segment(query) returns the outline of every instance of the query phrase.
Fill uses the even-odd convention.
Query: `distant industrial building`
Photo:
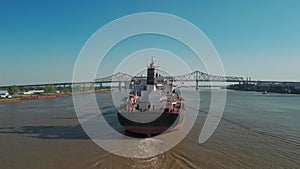
[[[280,93],[291,94],[300,94],[300,83],[294,82],[275,82],[269,83],[271,82],[258,82],[256,83],[247,83],[237,84],[231,85],[227,87],[228,89],[239,90],[251,91],[268,92]]]

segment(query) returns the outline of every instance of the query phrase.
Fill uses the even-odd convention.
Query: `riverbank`
[[[104,89],[102,90],[96,90],[92,92],[85,92],[73,94],[71,93],[58,93],[54,94],[40,95],[21,95],[16,97],[10,98],[8,98],[0,99],[0,103],[6,103],[17,102],[26,100],[43,99],[48,99],[53,98],[64,97],[76,95],[90,94],[95,93],[100,93],[112,91],[109,89]]]
[[[300,94],[300,89],[298,88],[293,84],[266,84],[259,84],[247,83],[243,83],[241,84],[236,84],[227,86],[227,89],[233,90],[244,91],[254,91],[264,93],[271,93],[288,94]]]

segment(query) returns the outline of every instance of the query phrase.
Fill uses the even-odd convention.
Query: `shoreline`
[[[33,95],[28,96],[24,96],[24,95],[20,97],[16,98],[10,98],[0,99],[0,104],[3,103],[9,103],[18,102],[26,100],[44,99],[48,99],[55,98],[64,97],[80,95],[96,93],[102,93],[112,91],[109,89],[104,89],[102,90],[96,90],[92,92],[86,92],[71,94],[73,93],[67,93],[53,94],[45,95],[41,95],[31,96]]]
[[[270,93],[287,94],[300,94],[300,89],[295,87],[296,86],[289,85],[283,86],[283,84],[279,86],[280,85],[275,86],[277,85],[271,86],[273,85],[262,85],[260,86],[256,84],[246,83],[242,84],[236,84],[227,86],[226,89],[234,90],[239,91],[252,91],[266,93]]]

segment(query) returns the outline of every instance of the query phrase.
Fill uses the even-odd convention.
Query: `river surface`
[[[156,169],[167,168],[289,168],[300,168],[300,95],[269,94],[265,95],[256,92],[228,91],[225,110],[217,129],[212,136],[203,144],[198,143],[199,134],[207,116],[210,105],[210,90],[201,90],[200,95],[201,103],[199,112],[196,116],[197,120],[189,133],[178,145],[166,152],[153,157],[141,159],[121,157],[105,151],[92,141],[79,124],[73,105],[72,97],[64,97],[51,99],[31,100],[13,103],[0,103],[0,168],[9,169],[21,169],[84,168],[135,168],[139,169],[144,168]],[[101,93],[96,95],[102,112],[112,127],[122,133],[122,129],[115,119],[116,112],[111,103],[111,93]]]

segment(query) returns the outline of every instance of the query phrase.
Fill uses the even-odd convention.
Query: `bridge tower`
[[[122,85],[121,87],[122,83],[121,85],[122,82],[118,82],[118,88],[120,92],[122,88]]]
[[[199,90],[199,83],[200,75],[198,71],[196,71],[195,74],[196,88],[196,90]]]
[[[129,85],[129,83],[125,81],[124,82],[124,88],[126,92],[127,90],[127,89]]]

